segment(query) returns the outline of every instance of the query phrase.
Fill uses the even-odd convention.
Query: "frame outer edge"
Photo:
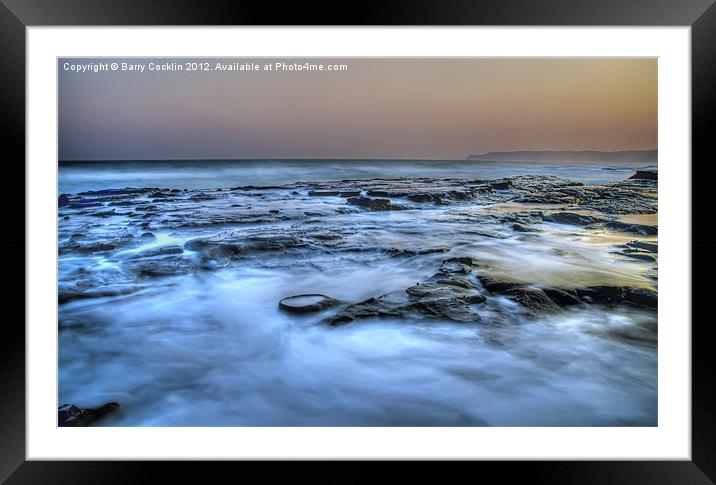
[[[8,141],[6,148],[24,158],[24,86],[25,24],[62,25],[67,16],[54,17],[53,7],[44,8],[43,1],[27,0],[25,6],[14,0],[0,2],[0,41],[4,47],[0,52],[0,62],[5,66],[0,81],[0,100],[5,112],[1,120]],[[37,467],[56,472],[73,470],[74,478],[82,465],[95,471],[104,467],[97,463],[66,467],[47,463],[23,464],[25,457],[24,330],[8,321],[5,335],[0,341],[0,380],[4,389],[0,417],[0,483],[11,474],[11,481],[24,475],[29,467],[37,472]],[[683,22],[683,15],[673,16],[674,21],[661,24],[692,25],[692,118],[693,160],[702,159],[704,168],[712,156],[709,128],[716,120],[716,19],[714,1],[689,0],[689,4],[670,2],[675,10],[705,12],[692,22]],[[712,411],[716,406],[716,374],[710,366],[713,362],[710,339],[705,338],[705,329],[693,326],[693,463],[711,480],[716,474],[716,420]],[[693,224],[693,256],[700,255],[698,274],[711,274],[716,266],[706,251],[712,253],[716,246],[716,237],[709,235],[701,225]],[[113,9],[106,13],[78,8],[70,16],[76,25],[96,25],[99,19],[114,15],[115,21],[107,24],[141,24],[157,17],[157,12],[142,19],[135,17],[128,19]],[[10,254],[25,253],[24,215],[10,214],[8,226],[13,231],[0,244]],[[695,211],[709,200],[709,177],[692,179],[692,199]],[[159,9],[164,21],[158,24],[184,23],[193,10],[189,7],[182,12]],[[13,274],[24,271],[19,258],[10,258],[7,269]],[[695,301],[708,301],[708,289],[694,285]],[[451,21],[434,11],[436,23],[442,20],[450,23],[467,24],[474,20],[474,15],[464,16],[462,22]],[[9,167],[9,178],[19,179],[25,180],[24,169]],[[565,8],[559,16],[560,21],[551,25],[568,24],[570,13]],[[483,25],[496,24],[494,12],[486,11]],[[17,294],[20,285],[15,285],[15,293],[6,292],[4,297],[9,304]],[[651,17],[640,22],[627,22],[633,25],[653,25]],[[384,13],[390,18],[401,13],[398,8]],[[421,8],[417,17],[426,18],[426,8]],[[224,24],[234,19],[224,11]],[[55,9],[65,8],[59,1],[54,4]],[[14,6],[12,11],[6,6],[7,2]],[[622,24],[616,17],[612,24]],[[622,12],[612,11],[617,18]],[[19,473],[12,472],[20,465]],[[252,20],[250,15],[241,20]]]
[[[715,0],[491,0],[367,0],[358,8],[342,11],[307,2],[284,3],[280,9],[264,2],[243,0],[132,0],[2,0],[24,24],[33,26],[46,25],[286,25],[536,25],[550,26],[567,25],[588,26],[593,25],[656,26],[673,25],[690,26]]]
[[[4,261],[5,282],[6,290],[2,292],[4,313],[2,335],[0,339],[0,381],[2,388],[0,398],[0,482],[25,461],[25,322],[24,307],[25,285],[25,213],[18,210],[6,211],[7,218],[3,226],[4,236],[0,241],[0,251],[7,256]],[[0,69],[0,103],[3,113],[0,117],[1,131],[4,135],[2,152],[3,176],[10,184],[2,189],[12,193],[11,199],[18,204],[22,201],[24,208],[25,166],[25,44],[25,26],[5,5],[0,4]],[[22,300],[22,310],[18,311]]]
[[[716,270],[716,265],[711,257],[716,249],[716,237],[712,226],[703,223],[713,217],[702,213],[714,204],[709,195],[714,191],[711,185],[712,177],[706,176],[706,169],[713,171],[713,130],[716,125],[716,3],[712,5],[692,26],[692,223],[692,259],[699,262],[692,267],[692,460],[712,481],[716,481],[716,377],[711,339],[708,334],[714,317],[698,317],[700,309],[712,298],[707,282]],[[696,166],[702,168],[699,177],[694,177]]]

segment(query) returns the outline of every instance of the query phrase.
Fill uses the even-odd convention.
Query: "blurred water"
[[[109,303],[74,302],[68,316],[92,319],[93,329],[61,333],[60,401],[92,404],[115,400],[123,405],[120,413],[104,421],[104,425],[197,426],[326,426],[360,425],[373,426],[607,426],[656,424],[656,355],[652,346],[637,345],[612,337],[610,330],[638,326],[650,318],[637,312],[584,309],[536,322],[516,322],[510,326],[463,325],[452,322],[369,320],[337,328],[316,324],[316,317],[293,317],[276,309],[279,298],[301,291],[327,291],[339,297],[359,300],[376,291],[403,288],[414,281],[418,274],[381,265],[373,269],[348,268],[322,275],[301,272],[240,270],[183,278],[166,289]]]
[[[624,234],[556,224],[541,224],[541,233],[520,234],[503,225],[476,223],[475,214],[523,210],[527,207],[454,205],[428,209],[370,213],[343,213],[345,198],[286,195],[289,191],[262,191],[260,195],[238,191],[225,196],[259,213],[317,212],[321,226],[341,232],[354,251],[315,251],[256,253],[219,270],[152,278],[143,290],[128,295],[76,300],[60,305],[59,362],[59,402],[90,406],[109,401],[120,402],[120,410],[100,423],[109,426],[653,426],[657,425],[657,363],[655,314],[633,308],[579,307],[537,319],[526,319],[516,303],[500,297],[490,297],[501,310],[502,319],[485,312],[482,325],[433,320],[362,320],[339,328],[319,323],[324,315],[291,315],[278,310],[277,301],[292,294],[321,293],[352,303],[393,291],[400,291],[433,275],[442,260],[452,256],[473,256],[488,265],[492,273],[539,286],[625,285],[655,289],[652,265],[615,255],[613,247],[635,238]],[[314,178],[334,179],[384,177],[398,174],[482,178],[500,177],[517,171],[530,173],[525,166],[468,162],[441,164],[407,162],[389,165],[335,162],[319,169],[311,162],[254,162],[164,165],[102,164],[60,167],[60,192],[131,186],[204,187],[276,184]],[[60,284],[90,275],[103,283],[124,282],[123,264],[141,251],[182,244],[191,238],[212,236],[227,227],[171,227],[163,212],[157,216],[165,229],[155,231],[156,239],[104,255],[67,253],[59,255]],[[135,213],[118,213],[100,220],[82,214],[60,221],[60,234],[114,236],[136,225]],[[529,169],[586,181],[625,179],[632,169],[531,165]],[[390,256],[388,249],[423,249],[443,246],[448,252],[399,258]],[[221,199],[184,207],[183,211],[217,211],[231,204]],[[280,234],[296,221],[267,223],[268,234]],[[231,227],[241,236],[255,227]],[[174,219],[180,222],[184,212],[172,209]]]

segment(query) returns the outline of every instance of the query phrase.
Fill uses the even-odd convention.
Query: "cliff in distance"
[[[588,151],[522,151],[500,152],[492,152],[476,155],[468,155],[466,160],[485,161],[516,161],[539,162],[578,162],[601,163],[656,163],[658,159],[658,150],[597,151],[590,150]]]

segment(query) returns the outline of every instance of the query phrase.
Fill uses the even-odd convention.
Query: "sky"
[[[155,159],[266,158],[457,159],[486,152],[524,150],[600,150],[655,149],[657,145],[657,59],[617,58],[329,58],[295,59],[240,58],[166,59],[148,58],[102,59],[58,59],[59,160],[132,160]],[[324,66],[324,71],[288,70],[290,64],[307,63]],[[247,63],[258,66],[259,70],[231,71],[217,68]],[[122,64],[142,66],[144,70],[122,70]],[[326,70],[328,65],[346,65],[346,70]],[[187,70],[187,63],[195,63],[204,70]],[[149,70],[164,65],[175,70]]]

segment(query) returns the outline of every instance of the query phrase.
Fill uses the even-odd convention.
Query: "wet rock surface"
[[[640,170],[630,177],[631,180],[654,180],[654,181],[658,180],[658,172],[650,170]]]
[[[514,235],[529,238],[542,238],[544,224],[549,224],[650,237],[658,234],[657,226],[619,219],[622,214],[648,215],[657,213],[656,180],[651,171],[639,171],[627,180],[603,185],[588,185],[551,176],[520,176],[496,180],[436,179],[431,178],[352,180],[271,186],[248,186],[209,191],[156,188],[112,189],[61,195],[58,200],[60,221],[59,248],[60,256],[93,258],[79,269],[92,277],[70,273],[60,280],[59,302],[130,295],[143,288],[142,281],[217,270],[257,258],[294,257],[298,262],[313,252],[339,255],[377,252],[392,257],[414,258],[435,256],[453,250],[449,245],[427,245],[427,239],[409,247],[378,239],[367,245],[359,236],[372,232],[371,222],[350,223],[352,213],[411,212],[440,208],[443,214],[434,223],[467,225],[460,230],[468,244],[471,237],[500,239]],[[504,296],[539,313],[570,304],[607,301],[584,288],[581,294],[558,292],[564,289],[535,287],[499,278],[482,270],[471,276],[477,262],[466,257],[445,259],[436,274],[406,291],[411,301],[394,303],[380,294],[352,308],[354,315],[419,313],[463,321],[473,319],[473,314],[449,309],[474,304],[476,287]],[[636,240],[614,248],[618,256],[644,264],[657,264],[657,244],[649,240]],[[116,269],[114,277],[99,277],[91,269],[94,258],[108,258]],[[488,213],[464,213],[466,207],[500,207],[505,204],[526,208],[495,215]],[[413,235],[397,230],[397,237],[409,241]],[[557,248],[555,254],[568,254]],[[630,300],[646,301],[636,296]],[[344,311],[343,320],[351,313]]]
[[[463,276],[471,271],[472,258],[458,258],[446,259],[441,265],[439,271],[425,282],[406,288],[403,295],[399,292],[381,295],[358,303],[349,305],[326,320],[329,325],[339,325],[367,318],[393,317],[404,318],[414,316],[448,320],[458,322],[478,322],[482,319],[472,306],[483,303],[487,300],[468,279]]]
[[[473,271],[482,271],[485,266],[480,261],[470,257],[457,257],[443,261],[438,272],[422,283],[406,288],[407,299],[396,293],[389,293],[347,306],[325,320],[330,325],[344,324],[367,318],[396,317],[403,318],[417,315],[460,322],[482,322],[482,318],[472,305],[484,303],[489,300],[480,287],[489,295],[506,297],[520,305],[527,315],[538,316],[558,312],[563,308],[577,305],[598,304],[611,306],[625,304],[652,309],[657,307],[657,292],[648,289],[613,286],[592,286],[581,288],[540,288],[516,282],[504,281],[488,274],[478,274],[474,283],[465,277]]]
[[[340,303],[338,300],[322,294],[305,294],[303,295],[298,295],[285,298],[279,301],[279,308],[292,313],[312,313],[321,311]]]
[[[542,217],[545,221],[563,224],[580,225],[589,225],[601,222],[601,219],[591,216],[567,212],[557,212],[555,213],[546,214]]]
[[[403,210],[406,208],[404,206],[393,204],[389,199],[365,197],[349,197],[346,202],[347,204],[361,207],[373,211]]]
[[[504,293],[507,297],[519,303],[531,312],[538,314],[559,311],[559,306],[549,298],[545,292],[538,288],[524,287],[518,287],[507,290]]]
[[[58,426],[63,427],[83,427],[90,426],[107,415],[119,409],[120,405],[114,402],[110,402],[94,408],[81,408],[75,405],[71,405],[67,404],[63,405],[58,408]]]
[[[129,296],[146,288],[147,281],[193,275],[250,262],[268,264],[300,264],[316,252],[346,259],[374,253],[393,258],[436,258],[478,238],[544,238],[545,223],[592,233],[610,232],[648,237],[614,246],[613,255],[641,264],[655,266],[657,262],[657,243],[647,238],[658,234],[657,226],[620,219],[622,214],[645,215],[657,213],[656,176],[641,170],[628,179],[604,185],[588,185],[551,176],[522,176],[493,180],[447,179],[428,178],[352,180],[291,184],[283,186],[248,186],[208,191],[155,188],[112,189],[61,195],[58,200],[60,223],[60,257],[87,258],[87,264],[60,276],[59,302]],[[624,303],[654,308],[656,299],[653,290],[606,286],[546,286],[502,278],[489,270],[490,262],[466,256],[439,259],[438,271],[415,285],[344,305],[326,320],[333,325],[371,317],[402,317],[415,316],[463,322],[481,322],[480,312],[474,307],[496,295],[516,303],[530,315],[539,315],[578,305]],[[459,230],[448,245],[417,238],[398,222],[395,239],[364,239],[382,228],[382,221],[351,219],[362,212],[415,214],[441,209],[433,224]],[[289,312],[317,312],[342,306],[338,299],[319,294],[316,301],[300,304],[306,295],[281,300],[280,308]],[[465,212],[476,207],[499,208],[522,206],[522,210]],[[112,263],[112,271],[93,269],[101,257]],[[556,247],[551,254],[570,258],[570,252]]]
[[[324,424],[323,417],[342,412],[344,395],[361,401],[349,417],[351,425],[501,423],[499,409],[484,421],[460,404],[464,395],[481,396],[475,402],[521,404],[524,393],[547,396],[524,413],[546,412],[565,399],[563,389],[596,389],[604,395],[627,396],[654,383],[658,304],[657,181],[642,177],[594,186],[551,176],[531,175],[496,179],[402,177],[226,187],[219,189],[126,188],[61,195],[58,200],[58,287],[60,342],[60,403],[120,401],[124,410],[113,419],[92,421],[82,407],[61,409],[70,423],[138,425],[238,425],[275,424],[276,416],[286,416],[286,424]],[[597,408],[587,421],[578,416],[568,423],[601,425],[618,423],[589,392],[567,397],[573,409]],[[652,416],[632,413],[625,423],[653,423]],[[650,400],[654,389],[648,388],[629,402]],[[431,418],[414,422],[404,416],[424,416],[427,408]],[[609,411],[622,419],[622,404]],[[369,408],[376,399],[385,406],[375,410]],[[553,422],[564,423],[562,411]]]

